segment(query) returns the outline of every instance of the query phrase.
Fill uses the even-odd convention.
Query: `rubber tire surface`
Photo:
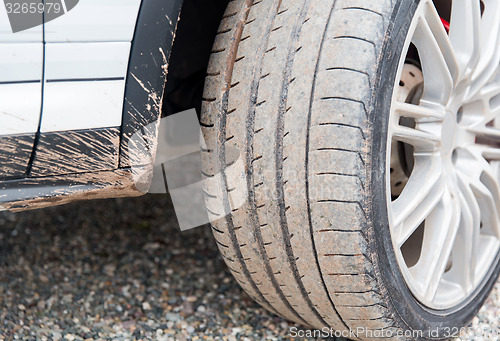
[[[205,186],[207,204],[219,250],[239,284],[262,306],[290,320],[318,329],[328,327],[343,331],[360,329],[359,339],[379,339],[380,334],[371,334],[362,330],[384,330],[384,335],[399,339],[415,339],[417,334],[404,334],[419,330],[425,339],[448,338],[476,314],[493,285],[499,269],[492,269],[488,280],[474,296],[462,306],[450,311],[432,311],[421,306],[408,291],[396,262],[389,233],[385,192],[385,169],[388,115],[397,66],[409,26],[419,0],[234,0],[229,3],[214,45],[205,86],[201,123],[206,145],[203,150],[203,176],[209,180]]]

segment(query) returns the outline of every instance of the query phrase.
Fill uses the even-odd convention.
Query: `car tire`
[[[444,309],[422,303],[409,286],[397,255],[390,224],[390,178],[388,163],[391,153],[388,147],[392,103],[411,26],[424,0],[335,0],[232,0],[229,4],[216,37],[206,79],[201,118],[204,142],[202,152],[207,207],[220,252],[237,281],[253,299],[270,311],[302,325],[318,329],[332,328],[352,338],[445,339],[456,335],[475,315],[491,290],[499,273],[499,253],[495,253],[487,272],[474,290],[458,303]]]

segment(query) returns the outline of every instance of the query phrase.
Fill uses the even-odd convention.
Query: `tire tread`
[[[360,327],[401,329],[388,306],[386,294],[378,279],[378,271],[369,240],[372,232],[367,216],[370,204],[366,198],[369,176],[368,140],[372,133],[367,118],[371,103],[371,87],[375,82],[376,65],[393,5],[391,0],[338,0],[330,2],[311,0],[233,0],[229,5],[215,45],[208,72],[204,98],[217,100],[203,102],[202,119],[207,155],[204,159],[204,172],[226,178],[219,185],[206,187],[208,207],[230,206],[230,188],[245,187],[248,201],[241,207],[234,208],[228,217],[214,220],[215,235],[221,252],[243,288],[264,307],[291,320],[317,328],[330,327],[340,331]],[[238,177],[228,173],[225,150],[238,149],[245,168],[244,176]],[[356,58],[343,58],[339,55],[346,50],[356,54]],[[322,193],[325,188],[339,189],[331,193]],[[242,32],[234,33],[239,26]]]

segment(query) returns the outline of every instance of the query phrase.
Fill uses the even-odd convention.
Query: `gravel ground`
[[[182,233],[178,230],[172,206],[165,196],[147,196],[140,198],[88,202],[17,214],[0,212],[0,340],[80,340],[84,339],[123,340],[139,339],[176,340],[290,340],[289,331],[294,325],[267,312],[254,303],[236,284],[219,256],[209,228],[203,227]],[[464,340],[481,340],[478,334],[483,335],[483,340],[499,340],[482,332],[473,333],[479,329],[500,330],[500,284],[472,324]]]

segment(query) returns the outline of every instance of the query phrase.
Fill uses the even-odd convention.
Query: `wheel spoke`
[[[479,136],[487,137],[491,138],[498,139],[500,140],[500,129],[498,129],[486,126],[482,124],[478,124],[470,128],[469,131]]]
[[[481,153],[483,157],[489,160],[494,161],[500,161],[500,149],[498,148],[489,147],[485,147],[481,149]]]
[[[467,293],[471,291],[474,285],[477,254],[477,249],[479,241],[481,218],[480,208],[466,176],[459,172],[458,175],[458,185],[460,189],[460,201],[462,208],[462,219],[457,239],[453,250],[454,252],[453,271],[456,275],[458,281]]]
[[[433,151],[440,145],[441,141],[440,137],[431,133],[421,130],[404,126],[398,125],[394,126],[393,133],[393,138],[398,141],[412,145],[420,151]]]
[[[458,76],[458,66],[451,42],[442,24],[439,16],[434,6],[431,1],[427,1],[419,18],[412,41],[418,50],[421,61],[424,78],[424,87],[423,100],[429,102],[447,104]]]
[[[498,53],[498,49],[497,45],[499,37],[500,23],[499,19],[500,11],[500,6],[498,1],[485,1],[485,10],[481,25],[481,44],[480,48],[481,54],[478,66],[476,71],[481,72],[483,71],[492,64],[498,64],[498,62],[494,62]]]
[[[489,84],[481,89],[476,95],[473,100],[480,100],[484,102],[485,103],[489,103],[490,100],[495,97],[499,95],[500,95],[500,84],[492,83],[494,84]]]
[[[500,3],[497,1],[485,1],[485,8],[483,17],[481,21],[481,32],[480,57],[478,61],[477,66],[474,71],[473,78],[473,84],[471,94],[475,93],[487,83],[498,69],[498,67],[500,60],[500,50],[499,46],[500,32]]]
[[[500,150],[496,148],[485,147],[477,145],[468,148],[469,152],[477,163],[476,175],[480,178],[478,184],[480,182],[487,186],[491,192],[495,195],[495,200],[499,199],[498,202],[499,206],[498,207],[500,212],[500,190],[499,179],[496,172],[493,168],[491,164],[484,158],[484,155],[490,155],[494,156],[499,154]]]
[[[486,230],[500,239],[500,229],[498,213],[498,206],[500,202],[500,198],[498,196],[498,192],[493,194],[494,189],[490,189],[481,182],[481,183],[477,185],[473,185],[473,189],[475,193],[481,209],[482,222]]]
[[[477,65],[480,55],[480,39],[481,17],[480,0],[460,0],[452,2],[452,10],[450,30],[450,39],[452,43],[460,69],[461,78]]]
[[[470,185],[478,185],[480,181],[480,177],[484,171],[493,172],[489,163],[484,159],[483,154],[484,151],[487,151],[491,148],[477,145],[473,145],[466,148],[461,148],[457,150],[458,152],[456,167],[457,171],[464,176],[468,177],[467,183]]]
[[[444,192],[444,182],[442,178],[441,165],[430,157],[417,157],[414,170],[400,197],[394,201],[392,207],[393,217],[392,226],[394,226],[394,235],[397,245],[401,246],[416,230],[440,201]]]
[[[434,108],[428,107],[421,105],[417,105],[406,103],[397,102],[394,104],[395,108],[395,113],[400,117],[404,117],[416,119],[416,120],[421,119],[428,119],[443,120],[445,115],[445,111],[443,107],[438,107]]]
[[[424,239],[422,249],[422,255],[419,261],[415,267],[411,269],[415,277],[421,279],[422,287],[422,292],[428,301],[432,302],[435,296],[449,260],[461,220],[461,207],[457,196],[451,194],[447,189],[442,199],[426,220]]]
[[[489,123],[499,118],[500,116],[500,106],[492,101],[496,97],[500,95],[500,84],[490,84],[479,91],[474,97],[473,101],[479,101],[480,105],[477,107],[480,114],[474,115],[474,122],[470,122],[468,125],[470,131],[479,135],[483,135],[495,137],[499,135],[499,129],[487,126]],[[497,129],[497,132],[493,131]]]
[[[500,189],[498,176],[489,163],[484,159],[483,155],[489,151],[491,152],[491,148],[483,148],[478,146],[467,149],[467,152],[471,157],[456,164],[459,169],[459,174],[463,174],[468,177],[468,183],[472,190],[475,196],[480,208],[482,222],[485,229],[500,239]]]

